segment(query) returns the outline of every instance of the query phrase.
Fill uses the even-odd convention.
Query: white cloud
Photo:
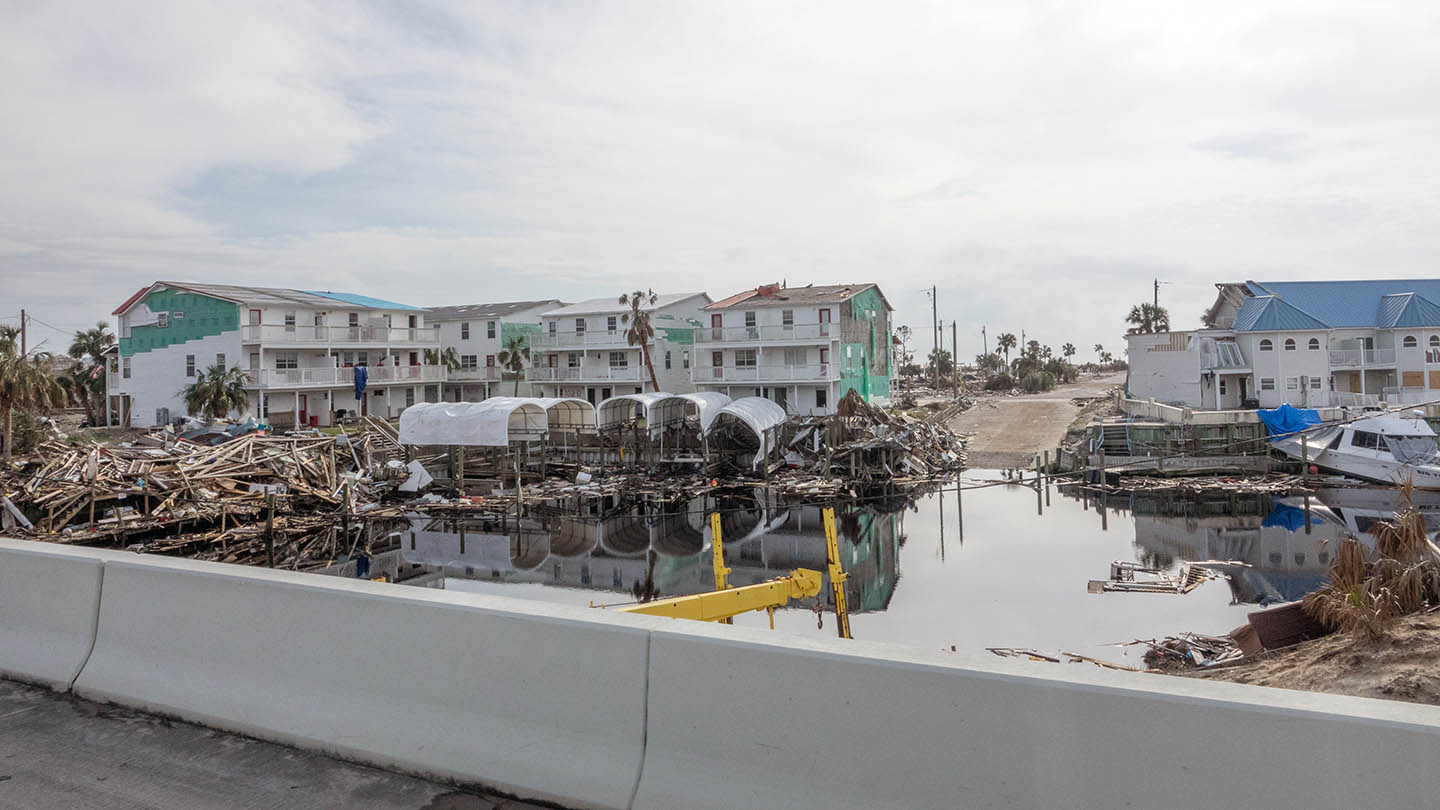
[[[90,322],[155,277],[348,288],[420,304],[561,294],[578,299],[639,285],[725,294],[763,281],[878,281],[920,336],[931,319],[924,288],[939,286],[943,319],[960,321],[963,354],[978,352],[980,323],[1058,343],[1117,345],[1124,313],[1160,275],[1177,326],[1192,323],[1220,279],[1433,274],[1437,110],[1436,12],[1427,5],[1354,8],[1344,4],[1260,3],[1188,8],[1146,3],[1028,4],[554,4],[457,2],[425,4],[37,4],[9,12],[0,36],[0,180],[0,317],[23,304],[66,325]]]

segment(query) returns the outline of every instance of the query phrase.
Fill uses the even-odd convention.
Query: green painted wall
[[[673,315],[653,315],[651,323],[658,336],[674,344],[692,345],[695,340],[694,330],[702,325],[693,318],[678,318]]]
[[[118,349],[121,356],[130,356],[236,330],[240,327],[240,308],[237,304],[208,296],[176,290],[160,290],[150,294],[142,300],[152,312],[171,312],[168,327],[149,325],[131,327],[130,336],[118,339]],[[173,316],[176,311],[183,313],[183,319]]]
[[[520,337],[525,348],[532,348],[531,340],[542,332],[539,324],[501,322],[499,335],[502,350],[508,345],[513,337]]]
[[[876,287],[870,288],[851,297],[849,301],[851,319],[869,326],[863,342],[842,343],[840,393],[842,397],[854,389],[868,402],[874,397],[889,397],[892,360],[888,326],[888,306]],[[872,362],[882,371],[871,370]]]

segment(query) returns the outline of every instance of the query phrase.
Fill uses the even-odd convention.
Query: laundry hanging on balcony
[[[366,366],[362,365],[353,367],[353,377],[356,402],[362,400],[365,391],[368,378],[368,370]]]

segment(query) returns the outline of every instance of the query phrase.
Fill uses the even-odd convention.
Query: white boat
[[[1275,448],[1295,459],[1309,458],[1309,462],[1320,469],[1356,478],[1392,485],[1410,479],[1418,489],[1440,490],[1440,453],[1435,432],[1417,411],[1408,416],[1387,413],[1360,419],[1339,425],[1319,426],[1285,437],[1274,444]]]

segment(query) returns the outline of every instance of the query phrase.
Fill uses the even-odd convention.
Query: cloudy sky
[[[1125,310],[1148,297],[1155,277],[1177,327],[1195,325],[1218,280],[1435,276],[1440,237],[1440,3],[901,2],[578,2],[142,3],[0,0],[0,320],[24,308],[63,331],[95,321],[152,279],[200,280],[357,291],[420,305],[614,294],[641,286],[667,292],[706,290],[717,298],[759,283],[880,282],[898,313],[928,343],[929,286],[938,286],[941,318],[959,321],[962,356],[980,350],[980,330],[1025,332],[1047,343],[1120,348]],[[63,340],[43,324],[36,335]]]

